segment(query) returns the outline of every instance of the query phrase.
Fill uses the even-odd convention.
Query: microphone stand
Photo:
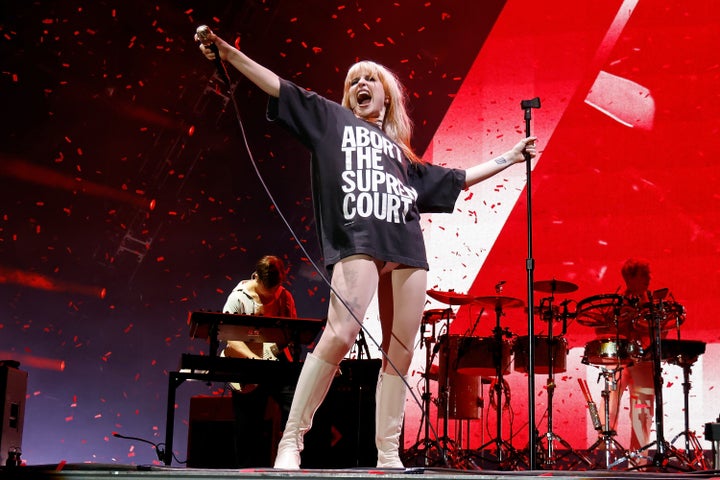
[[[527,310],[528,316],[527,320],[528,326],[528,390],[529,470],[536,470],[536,455],[537,441],[535,423],[535,393],[534,362],[535,356],[534,335],[533,288],[534,264],[532,242],[533,237],[532,230],[532,186],[531,181],[532,175],[531,156],[524,152],[526,168],[527,225],[527,238],[528,256],[526,260],[527,278]],[[540,100],[538,96],[530,100],[521,100],[521,107],[524,111],[526,137],[530,137],[531,110],[535,108],[540,109]]]

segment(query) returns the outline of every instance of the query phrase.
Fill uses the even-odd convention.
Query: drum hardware
[[[605,327],[617,327],[622,307],[625,302],[623,296],[618,294],[602,294],[589,297],[578,302],[576,309],[575,316],[576,321],[581,325],[594,328]],[[607,324],[610,320],[612,324]]]
[[[536,287],[540,283],[542,288],[551,288],[551,296],[541,300],[539,310],[541,318],[548,317],[548,335],[545,339],[546,343],[546,373],[548,374],[546,382],[547,398],[547,431],[543,436],[538,436],[537,449],[540,449],[543,437],[546,441],[546,450],[542,456],[544,466],[549,467],[556,465],[558,458],[555,451],[555,443],[557,442],[567,449],[568,453],[574,455],[587,465],[592,465],[592,461],[577,451],[565,440],[553,431],[553,399],[556,386],[555,377],[555,372],[558,350],[557,346],[566,340],[563,336],[566,332],[569,300],[561,302],[560,307],[563,313],[559,315],[554,314],[557,310],[554,304],[554,289],[559,285],[567,291],[574,291],[577,287],[567,282],[563,285],[555,280],[546,282],[536,282]],[[561,335],[557,337],[553,335],[553,325],[557,321],[562,321],[563,327]],[[536,356],[536,368],[533,373],[541,373],[541,365],[537,360],[540,356]],[[537,337],[532,340],[536,342],[541,338]],[[532,351],[529,346],[528,340],[528,352]],[[562,353],[567,354],[567,348]],[[548,312],[544,316],[542,312]],[[562,371],[565,371],[564,364]],[[561,344],[566,347],[566,343]]]
[[[457,443],[449,437],[449,420],[451,416],[451,409],[453,418],[473,417],[472,411],[473,405],[466,411],[462,410],[463,406],[468,407],[467,403],[458,402],[461,396],[471,402],[475,401],[475,416],[477,412],[477,399],[478,377],[462,378],[466,375],[459,374],[453,364],[458,360],[453,357],[455,341],[460,340],[465,340],[465,337],[452,336],[448,334],[440,337],[439,346],[440,354],[440,377],[438,383],[438,412],[442,411],[443,428],[442,436],[437,442],[440,454],[445,466],[453,468],[460,468],[462,460],[459,458],[460,450]],[[459,358],[459,346],[456,354]]]
[[[519,453],[511,444],[503,439],[502,432],[502,415],[504,410],[502,401],[504,378],[507,366],[503,364],[503,348],[506,343],[504,339],[513,336],[508,329],[502,329],[500,325],[501,318],[504,314],[503,308],[519,308],[524,306],[524,301],[515,298],[499,296],[501,292],[501,283],[496,288],[497,296],[483,297],[477,297],[476,303],[494,307],[496,318],[495,326],[493,332],[494,348],[492,352],[495,380],[492,390],[496,407],[496,436],[483,444],[477,450],[482,458],[485,448],[495,445],[495,459],[500,469],[508,469],[517,464]]]
[[[610,415],[610,392],[617,390],[617,376],[627,366],[631,364],[642,355],[641,346],[636,342],[620,337],[620,321],[634,312],[634,308],[628,306],[628,300],[618,294],[602,294],[589,297],[578,302],[575,317],[579,324],[601,330],[607,329],[608,335],[604,338],[599,338],[586,344],[582,362],[599,367],[604,381],[602,393],[604,412],[604,423],[599,431],[600,435],[586,452],[590,453],[599,448],[604,449],[604,468],[611,469],[625,462],[635,467],[634,457],[615,438],[617,433],[612,427]],[[592,423],[597,427],[595,418]]]
[[[685,314],[684,307],[678,303],[673,301],[663,302],[663,310],[659,318],[659,329],[664,332],[674,329],[678,332],[678,337],[680,327],[685,320]],[[632,319],[633,328],[643,331],[647,331],[652,327],[648,321],[653,317],[652,313],[653,303],[647,303],[639,306]]]
[[[679,340],[663,339],[661,342],[666,361],[671,364],[679,366],[683,369],[684,424],[685,430],[676,435],[669,444],[673,445],[681,437],[685,437],[685,456],[688,462],[688,467],[700,470],[707,470],[708,466],[702,448],[694,431],[689,429],[689,395],[691,387],[690,377],[692,366],[705,351],[706,346],[705,342],[690,340]]]
[[[648,450],[655,444],[656,449],[651,461],[652,466],[664,471],[671,466],[681,469],[689,469],[691,463],[682,453],[667,442],[664,435],[663,386],[661,360],[663,359],[662,340],[663,325],[666,324],[667,316],[671,314],[666,308],[664,300],[665,294],[662,289],[655,293],[649,292],[647,297],[653,300],[643,306],[644,317],[643,322],[647,324],[652,341],[650,351],[653,364],[653,373],[655,400],[655,417],[656,439],[647,445],[640,448],[637,453]],[[674,457],[679,462],[679,466],[669,462]],[[654,301],[659,297],[659,301]]]
[[[440,321],[447,320],[451,320],[455,319],[455,314],[451,308],[444,309],[434,309],[426,310],[423,314],[423,325],[434,324]]]
[[[490,383],[490,380],[480,376],[488,372],[494,357],[493,352],[502,351],[505,364],[509,364],[510,348],[506,345],[496,346],[494,338],[475,337],[463,335],[442,335],[439,343],[440,359],[438,372],[439,384],[439,394],[436,402],[439,412],[443,412],[444,437],[448,438],[448,427],[451,419],[455,421],[455,442],[448,440],[448,458],[454,468],[476,468],[471,459],[472,453],[469,449],[469,445],[463,448],[463,423],[467,431],[466,443],[469,443],[469,422],[478,419],[478,410],[485,405],[480,385]]]
[[[597,440],[591,445],[587,451],[588,454],[601,447],[604,451],[604,468],[611,469],[624,462],[633,463],[629,453],[615,438],[617,433],[611,428],[610,409],[610,397],[611,391],[617,390],[617,374],[621,373],[622,365],[617,368],[608,368],[601,366],[601,374],[604,380],[604,387],[601,394],[603,399],[604,413],[604,424],[598,425],[600,418],[593,418],[593,423],[596,429],[600,434]],[[586,384],[581,382],[581,388],[589,405],[592,400]],[[613,452],[615,453],[616,457],[613,461]]]
[[[437,340],[435,326],[443,319],[449,323],[452,316],[452,309],[435,309],[424,311],[421,326],[421,330],[423,334],[423,341],[425,348],[425,370],[423,377],[425,384],[425,389],[421,395],[423,408],[422,416],[420,420],[420,428],[424,430],[425,437],[417,441],[414,445],[403,452],[404,462],[409,462],[418,457],[422,457],[423,465],[427,467],[431,466],[431,457],[433,452],[437,453],[443,465],[448,465],[445,447],[435,435],[436,439],[432,440],[430,436],[430,405],[432,401],[432,394],[430,390],[430,381],[434,376],[432,370],[432,364],[433,356],[438,352],[431,347]],[[428,325],[432,328],[430,335],[425,335],[425,330]]]
[[[450,308],[442,310],[435,309],[424,312],[421,325],[421,330],[423,334],[423,340],[426,353],[424,379],[424,391],[421,396],[423,408],[420,428],[424,430],[424,438],[420,439],[403,453],[403,459],[405,463],[413,463],[418,457],[422,458],[422,466],[450,466],[448,455],[448,440],[446,434],[441,438],[437,438],[437,434],[433,431],[435,439],[431,439],[430,422],[432,396],[430,386],[430,380],[434,377],[432,369],[433,358],[438,349],[438,344],[434,349],[432,345],[437,341],[436,332],[436,325],[442,320],[446,321],[446,329],[449,329],[449,322],[455,316]],[[425,335],[427,325],[431,326],[430,335]]]

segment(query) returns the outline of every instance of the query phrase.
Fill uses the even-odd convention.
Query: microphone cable
[[[157,444],[145,439],[139,437],[122,435],[116,432],[112,432],[112,436],[118,438],[129,440],[133,440],[148,444],[154,447],[159,461],[164,463],[165,459],[165,442],[157,443]],[[173,452],[171,452],[172,456],[176,462],[181,464],[186,463],[186,461],[182,461],[177,458]]]
[[[306,249],[293,229],[266,183],[258,167],[248,140],[238,105],[231,87],[229,86],[227,94],[233,106],[234,113],[240,130],[240,135],[251,165],[257,177],[260,184],[281,220],[292,236],[296,244],[320,277],[347,310],[360,328],[377,348],[385,360],[404,382],[410,395],[418,407],[422,409],[422,404],[405,377],[391,360],[378,342],[370,333],[344,298],[332,287],[331,282]],[[448,466],[447,452],[441,448],[443,455],[443,463]],[[439,437],[434,427],[430,425],[435,441],[438,442]]]

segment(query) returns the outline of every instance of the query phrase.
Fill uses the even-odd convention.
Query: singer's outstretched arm
[[[242,52],[226,42],[216,35],[210,32],[208,37],[202,41],[214,43],[217,47],[221,60],[228,62],[249,80],[270,96],[278,97],[280,88],[280,79],[275,73],[251,59]],[[215,53],[204,44],[201,43],[200,48],[203,54],[210,60],[215,60]],[[195,37],[196,41],[200,40],[197,35]]]
[[[207,46],[213,44],[217,47],[221,60],[228,62],[253,83],[270,96],[278,97],[280,90],[280,79],[277,74],[253,60],[239,50],[211,32],[206,26],[199,29],[204,31],[201,39],[196,33],[195,40],[201,42],[200,49],[207,58],[214,61],[216,56],[212,49]],[[525,152],[531,153],[531,156],[535,157],[536,137],[526,137],[518,142],[513,148],[497,158],[480,163],[467,169],[466,174],[465,188],[470,187],[498,173],[511,165],[525,160]]]
[[[466,174],[465,187],[467,188],[480,182],[502,171],[509,166],[513,164],[523,162],[525,159],[524,152],[532,152],[532,156],[535,156],[536,142],[537,138],[533,136],[527,137],[521,140],[510,150],[499,157],[475,165],[466,169]]]

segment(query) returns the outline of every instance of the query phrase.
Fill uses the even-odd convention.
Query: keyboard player
[[[260,316],[289,317],[296,318],[297,314],[294,299],[291,293],[282,285],[286,279],[286,271],[284,263],[279,257],[267,255],[257,261],[254,272],[249,280],[242,280],[231,292],[223,308],[223,313],[234,313]],[[275,344],[248,344],[242,341],[229,341],[222,353],[228,357],[276,360],[280,352]]]
[[[270,382],[266,385],[246,385],[230,384],[233,388],[233,405],[235,416],[235,450],[238,467],[254,467],[271,466],[274,459],[274,450],[287,418],[294,392],[294,385],[279,385],[275,382]],[[223,312],[258,316],[287,317],[297,318],[297,314],[293,296],[283,285],[286,279],[286,268],[284,263],[278,256],[266,255],[258,260],[251,278],[240,282],[229,295],[223,308]],[[228,341],[220,356],[257,359],[260,361],[289,361],[293,360],[273,343],[248,343],[241,341]],[[280,409],[280,422],[273,421],[271,398]]]

